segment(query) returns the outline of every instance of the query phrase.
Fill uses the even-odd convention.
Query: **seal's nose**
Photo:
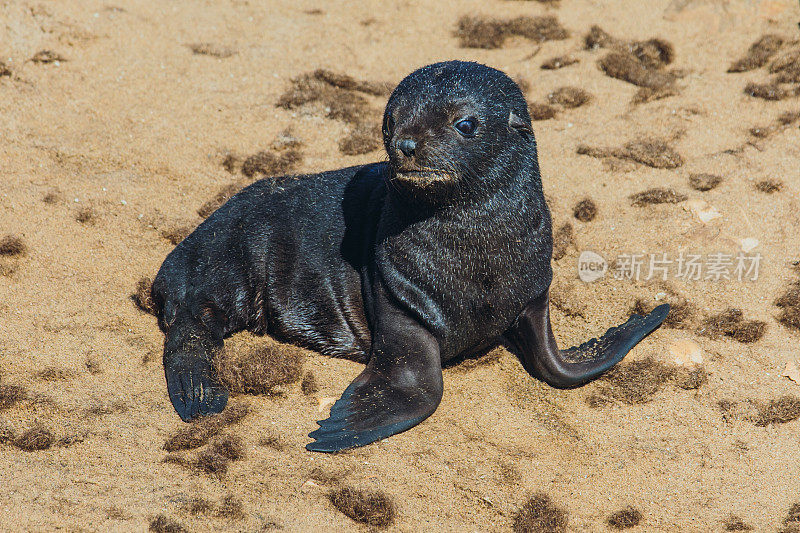
[[[415,154],[416,144],[414,140],[410,139],[402,139],[398,141],[397,145],[400,150],[407,157],[411,157]]]

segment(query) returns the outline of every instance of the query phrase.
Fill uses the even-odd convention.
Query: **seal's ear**
[[[532,131],[530,126],[521,118],[511,111],[509,115],[509,119],[508,123],[510,127],[524,135],[532,135]]]

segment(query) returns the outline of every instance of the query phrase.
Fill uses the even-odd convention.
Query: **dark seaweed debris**
[[[61,54],[50,50],[41,50],[36,53],[31,57],[30,61],[34,63],[41,64],[49,64],[67,61]]]
[[[0,256],[23,256],[27,254],[28,248],[22,238],[16,235],[5,235],[0,241]]]
[[[242,189],[244,185],[240,183],[234,183],[226,186],[219,190],[215,196],[200,207],[197,211],[198,215],[203,218],[207,218],[209,216]]]
[[[655,204],[661,204],[668,203],[672,204],[684,201],[688,198],[686,195],[667,188],[653,188],[631,195],[630,197],[632,205],[641,207],[646,205]]]
[[[555,505],[551,500],[549,496],[543,493],[537,493],[528,500],[516,514],[513,521],[513,529],[515,533],[561,533],[567,531],[568,519],[568,515],[565,510]]]
[[[535,102],[528,104],[529,115],[530,115],[532,121],[539,121],[551,119],[557,115],[558,111],[554,106],[547,104]]]
[[[244,506],[240,499],[232,494],[228,494],[221,501],[216,513],[219,516],[231,520],[241,520],[245,517]]]
[[[316,378],[312,372],[309,371],[304,374],[301,384],[301,388],[302,392],[306,395],[310,395],[315,393],[319,391],[319,387]]]
[[[759,181],[754,185],[757,191],[769,194],[780,191],[783,187],[783,183],[779,180],[775,179],[767,179]]]
[[[18,402],[26,398],[27,394],[25,389],[23,387],[15,385],[0,385],[0,410],[4,410],[13,406]]]
[[[220,380],[227,385],[230,391],[235,392],[253,394],[270,394],[276,386],[294,383],[300,380],[302,375],[302,367],[305,355],[303,350],[292,345],[277,343],[272,343],[255,349],[238,352],[225,348],[215,358],[214,363]]]
[[[679,94],[677,87],[673,85],[668,85],[660,87],[640,87],[634,95],[631,101],[634,104],[641,104],[665,98]]]
[[[205,42],[203,43],[193,43],[186,46],[196,55],[203,55],[223,59],[231,57],[238,52],[235,48],[219,45],[212,43]]]
[[[565,223],[556,230],[553,235],[553,251],[552,258],[557,261],[565,256],[568,249],[573,244],[573,226],[569,223]]]
[[[754,421],[757,426],[763,426],[786,423],[800,418],[800,398],[788,395],[775,399],[765,403],[758,403],[758,418]]]
[[[730,514],[723,522],[723,526],[725,531],[750,531],[754,530],[752,526],[744,522],[742,518],[736,515]]]
[[[689,185],[694,189],[703,192],[711,190],[715,188],[723,181],[722,177],[714,174],[702,173],[692,173],[689,178]]]
[[[783,527],[780,533],[800,533],[800,502],[792,504],[786,516],[783,520]]]
[[[752,399],[739,401],[723,399],[717,403],[725,422],[730,422],[736,420],[743,420],[748,421],[759,427],[765,427],[771,425],[787,423],[800,418],[800,398],[792,395],[786,395],[767,401],[752,400]]]
[[[565,108],[577,108],[591,101],[593,96],[583,89],[576,87],[568,87],[562,87],[552,92],[548,96],[548,101],[552,104],[560,105]]]
[[[772,34],[766,34],[761,37],[751,45],[745,56],[732,63],[727,72],[732,73],[743,72],[756,69],[766,64],[769,60],[780,48],[783,44],[784,40],[781,36]]]
[[[651,69],[645,66],[631,54],[627,54],[620,52],[610,52],[598,61],[599,66],[608,76],[625,81],[640,87],[657,88],[662,88],[671,85],[675,80],[674,75],[664,71]]]
[[[582,144],[578,145],[576,152],[581,155],[587,155],[598,158],[613,158],[630,160],[650,167],[671,169],[681,167],[684,162],[683,157],[672,148],[666,141],[658,139],[643,139],[626,143],[622,148],[608,148],[594,147]]]
[[[149,530],[154,533],[188,533],[186,528],[178,522],[159,513],[151,522],[149,526]]]
[[[636,508],[630,506],[613,513],[607,520],[608,525],[614,529],[619,530],[627,529],[633,527],[634,527],[640,523],[643,514]]]
[[[553,70],[563,68],[579,62],[579,60],[569,55],[565,55],[563,56],[556,56],[549,59],[542,64],[540,68],[547,70]]]
[[[481,16],[463,16],[458,22],[455,34],[460,40],[460,46],[467,48],[473,48],[494,49],[502,47],[507,38],[513,36],[523,37],[536,42],[543,42],[551,40],[563,40],[569,36],[569,32],[561,26],[556,17],[552,16],[542,16],[536,17],[522,16],[507,20],[502,20]]]
[[[309,103],[320,102],[327,110],[328,118],[338,119],[352,123],[360,123],[371,115],[378,115],[377,111],[371,109],[368,101],[358,93],[373,95],[383,95],[389,92],[388,85],[382,83],[359,81],[347,75],[334,73],[326,70],[318,70],[311,73],[305,74],[293,79],[291,88],[284,93],[277,102],[277,106],[286,109],[294,109]]]
[[[302,159],[302,154],[297,149],[290,149],[278,154],[270,151],[261,151],[246,158],[242,165],[241,172],[249,178],[269,176],[279,176],[287,173],[294,169]]]
[[[237,423],[245,417],[249,410],[245,404],[231,404],[222,413],[204,418],[183,427],[165,442],[164,449],[169,452],[196,448],[205,444],[213,437],[218,434],[224,429]]]
[[[597,26],[593,26],[584,38],[586,49],[606,48],[611,50],[597,62],[603,72],[610,77],[622,80],[640,87],[632,101],[635,104],[648,102],[677,94],[678,90],[675,84],[677,73],[666,71],[664,67],[674,61],[675,53],[673,45],[664,39],[654,38],[643,41],[625,41],[612,36]]]
[[[346,155],[359,155],[368,153],[377,150],[383,146],[382,135],[381,128],[376,124],[369,125],[367,124],[357,124],[339,143],[339,148],[342,153]]]
[[[588,222],[593,220],[596,216],[598,210],[594,201],[590,198],[585,198],[578,202],[573,209],[573,216],[578,220],[582,222]]]
[[[151,295],[152,279],[148,277],[142,277],[136,284],[134,292],[131,296],[131,298],[137,307],[142,311],[149,314],[155,315],[157,311],[156,304]]]
[[[351,131],[339,144],[340,151],[348,155],[364,154],[377,149],[381,146],[382,135],[378,126],[380,122],[380,112],[362,95],[383,96],[390,92],[391,88],[387,83],[359,80],[347,75],[323,69],[319,69],[313,72],[302,75],[292,80],[292,87],[279,98],[276,106],[288,109],[294,109],[306,104],[317,102],[321,104],[328,118],[343,121],[351,126]]]
[[[643,404],[648,402],[675,376],[675,367],[665,364],[651,357],[647,357],[614,367],[607,373],[600,378],[601,383],[598,387],[598,390],[588,397],[587,402],[591,407],[597,407],[614,400],[630,405]]]
[[[334,507],[353,520],[378,528],[385,528],[392,524],[396,516],[396,506],[392,498],[382,491],[366,491],[348,487],[331,490],[328,494],[328,498]]]
[[[13,441],[14,446],[26,451],[37,451],[47,449],[51,447],[55,440],[54,436],[47,428],[37,425],[23,433]]]
[[[782,113],[770,124],[763,126],[754,126],[749,131],[752,136],[760,139],[764,139],[774,134],[784,130],[796,123],[800,120],[800,111],[787,111]]]
[[[701,325],[697,332],[702,335],[712,338],[717,338],[725,335],[743,343],[750,343],[755,342],[763,336],[766,330],[766,322],[755,320],[744,320],[741,309],[731,308],[727,308],[723,312],[705,319]]]
[[[758,83],[752,82],[747,84],[744,89],[744,93],[750,96],[766,100],[773,101],[781,100],[800,95],[800,87],[795,87],[784,85],[774,81],[766,83]]]
[[[785,290],[783,294],[776,299],[775,305],[782,310],[778,316],[778,321],[786,326],[800,331],[800,281],[793,281]]]

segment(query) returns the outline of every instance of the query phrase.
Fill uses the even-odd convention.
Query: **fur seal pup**
[[[442,362],[504,344],[519,355],[530,374],[559,389],[580,386],[604,373],[665,319],[669,307],[663,304],[646,316],[633,315],[627,322],[579,346],[560,352],[551,329],[549,313],[552,243],[551,218],[543,195],[535,142],[526,102],[516,84],[506,74],[478,63],[451,61],[425,66],[406,77],[391,94],[384,114],[383,137],[388,161],[293,178],[270,178],[253,183],[225,203],[167,256],[153,284],[152,293],[165,339],[164,364],[169,397],[183,421],[223,410],[228,394],[213,372],[212,357],[227,335],[246,329],[328,354],[367,362],[366,369],[349,385],[311,438],[307,450],[327,452],[362,446],[413,427],[435,412],[443,393]]]

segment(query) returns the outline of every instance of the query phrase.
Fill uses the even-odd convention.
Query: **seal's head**
[[[530,173],[538,173],[535,144],[526,102],[517,84],[501,71],[474,62],[448,61],[427,66],[415,71],[401,81],[390,97],[384,113],[383,130],[384,145],[389,157],[392,181],[402,190],[410,192],[413,196],[437,203],[465,195],[472,196],[497,189],[506,180]]]

